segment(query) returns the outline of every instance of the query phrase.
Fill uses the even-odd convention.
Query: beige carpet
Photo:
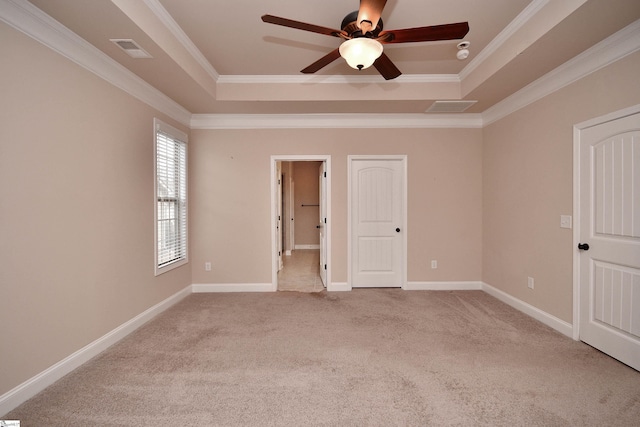
[[[482,292],[414,292],[398,290],[368,289],[345,293],[193,294],[107,351],[2,418],[22,420],[22,426],[230,426],[234,425],[273,426],[366,426],[638,426],[640,422],[640,373],[589,347],[561,335]]]

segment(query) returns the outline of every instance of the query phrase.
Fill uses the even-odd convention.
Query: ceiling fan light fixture
[[[373,39],[362,37],[358,37],[346,41],[341,44],[339,48],[340,55],[347,61],[348,65],[355,69],[361,70],[369,67],[382,55],[383,47],[381,43]]]

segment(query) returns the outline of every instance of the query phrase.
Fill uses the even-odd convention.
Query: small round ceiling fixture
[[[468,57],[470,52],[469,53],[468,47],[470,46],[470,42],[468,41],[463,41],[457,44],[458,51],[456,55],[459,60],[464,60]]]

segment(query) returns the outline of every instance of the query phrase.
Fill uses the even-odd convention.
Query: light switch
[[[560,227],[563,228],[571,229],[572,227],[572,216],[568,215],[561,215],[560,223]]]

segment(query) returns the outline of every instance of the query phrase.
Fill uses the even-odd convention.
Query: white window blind
[[[166,131],[167,126],[156,125],[156,246],[156,275],[172,267],[183,264],[187,259],[187,144],[180,137]]]

